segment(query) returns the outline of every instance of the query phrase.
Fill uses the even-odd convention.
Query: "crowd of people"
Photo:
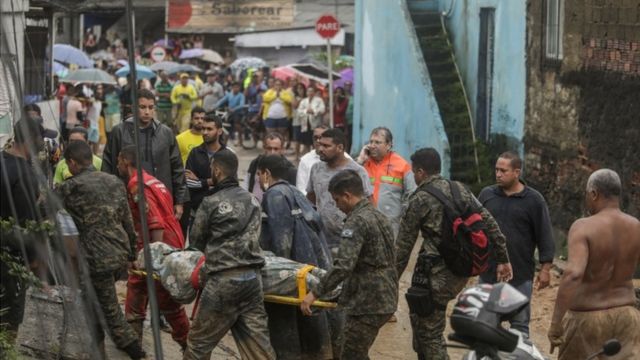
[[[398,284],[420,233],[423,239],[408,294],[414,349],[419,359],[448,359],[444,336],[447,306],[477,273],[458,271],[460,253],[445,252],[447,245],[471,235],[451,229],[481,223],[481,235],[474,233],[473,246],[489,255],[472,265],[481,269],[480,283],[507,282],[531,299],[534,290],[549,287],[551,266],[555,252],[549,213],[543,196],[521,179],[522,161],[516,152],[501,153],[495,165],[496,184],[483,189],[477,199],[463,184],[443,178],[440,154],[433,147],[416,150],[408,161],[393,151],[394,137],[388,128],[376,127],[355,159],[349,156],[348,120],[337,115],[332,129],[323,117],[325,105],[313,85],[306,88],[300,83],[286,85],[279,79],[268,85],[257,73],[245,88],[236,81],[225,95],[217,73],[209,73],[206,85],[197,91],[185,73],[171,90],[165,75],[154,89],[138,89],[138,127],[127,110],[128,91],[120,94],[122,108],[111,115],[102,157],[96,156],[94,127],[83,125],[86,104],[75,95],[90,90],[78,87],[67,93],[63,158],[56,166],[55,192],[76,226],[79,242],[62,246],[86,276],[79,281],[93,318],[92,338],[97,342],[97,357],[104,357],[104,331],[110,335],[117,347],[136,360],[145,356],[141,341],[149,296],[144,277],[133,261],[143,246],[143,237],[183,250],[187,245],[205,253],[195,286],[200,289],[199,305],[190,324],[182,304],[175,302],[158,281],[154,286],[159,310],[171,327],[172,337],[184,351],[184,359],[206,359],[230,329],[243,359],[365,359],[382,325],[394,320],[399,294]],[[586,202],[592,216],[576,221],[568,234],[569,264],[563,275],[549,335],[552,345],[560,347],[560,359],[584,358],[612,336],[623,342],[622,353],[630,359],[640,355],[640,313],[634,307],[632,275],[640,260],[640,221],[620,212],[621,183],[617,173],[605,169],[594,172],[587,183]],[[40,188],[32,163],[45,138],[58,135],[45,132],[37,116],[25,115],[15,126],[15,140],[1,154],[2,219],[12,217],[19,223],[46,218],[38,210]],[[299,307],[264,302],[260,270],[265,263],[263,251],[327,270],[327,274],[307,294]],[[267,132],[262,141],[264,151],[250,164],[243,183],[238,179],[239,161],[220,117],[210,110],[225,104],[234,112],[252,96],[263,103],[257,107],[249,100],[249,111],[262,116]],[[2,315],[2,322],[16,332],[22,320],[25,288],[2,264],[2,279],[9,312]],[[37,246],[11,238],[3,242],[16,258],[37,259]],[[526,337],[529,333],[530,309],[527,305],[511,319],[511,328]],[[337,309],[317,311],[313,302],[342,285]],[[119,305],[114,285],[122,268],[128,268],[124,313]],[[304,147],[294,163],[285,158],[290,128]],[[184,113],[167,121],[168,101],[172,104],[191,102]],[[336,110],[349,108],[349,88],[337,92]],[[116,90],[95,88],[96,104]],[[139,158],[136,153],[135,136],[139,139]],[[137,166],[142,167],[142,178],[139,182]],[[457,210],[459,223],[450,217]],[[536,271],[535,253],[541,268]]]

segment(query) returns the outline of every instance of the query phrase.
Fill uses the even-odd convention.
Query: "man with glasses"
[[[365,145],[356,161],[366,169],[373,187],[373,202],[379,211],[386,215],[391,223],[394,235],[398,233],[402,214],[407,206],[409,196],[415,191],[416,186],[410,164],[398,154],[392,151],[393,139],[391,131],[385,127],[377,127],[371,131],[369,144]]]
[[[175,215],[179,220],[183,212],[183,205],[188,199],[183,163],[181,159],[176,139],[172,130],[165,125],[154,119],[155,111],[155,96],[151,91],[144,89],[138,92],[138,105],[140,126],[137,130],[140,134],[141,166],[148,173],[161,181],[172,194],[175,206]],[[112,135],[105,146],[101,171],[117,175],[117,158],[122,148],[134,144],[135,126],[133,116],[113,128]]]

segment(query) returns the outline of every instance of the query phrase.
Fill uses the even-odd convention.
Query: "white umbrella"
[[[218,64],[223,64],[224,60],[220,54],[215,51],[208,49],[203,49],[202,52],[202,56],[199,58],[203,61]]]
[[[76,83],[97,84],[104,84],[115,85],[117,84],[116,80],[113,76],[106,72],[96,68],[91,69],[79,69],[75,71],[70,73],[66,76],[65,81],[70,82]]]
[[[160,61],[162,62],[155,63],[150,66],[150,68],[154,71],[168,71],[173,68],[181,64],[171,61]]]

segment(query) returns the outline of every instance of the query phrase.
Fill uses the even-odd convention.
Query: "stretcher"
[[[296,280],[298,291],[298,297],[293,297],[271,294],[264,294],[264,300],[265,302],[296,306],[300,305],[307,294],[307,290],[306,277],[309,272],[315,268],[313,265],[306,265],[297,271]],[[317,300],[312,303],[312,306],[320,308],[334,308],[338,305],[334,302]],[[148,272],[141,270],[133,269],[129,269],[128,273],[132,275],[141,276],[146,276]],[[193,313],[195,314],[195,311],[199,303],[200,295],[200,291],[198,288],[198,294],[195,301]],[[154,280],[160,280],[160,276],[154,272],[152,275]],[[198,274],[199,267],[194,270],[194,274]],[[197,284],[197,279],[193,284],[193,285]]]
[[[263,295],[266,302],[299,306],[307,294],[306,275],[316,267],[311,265],[307,265],[298,270],[296,278],[297,278],[298,298],[277,295],[267,294]],[[317,300],[312,303],[312,306],[323,308],[334,308],[338,305],[334,302],[329,302]]]

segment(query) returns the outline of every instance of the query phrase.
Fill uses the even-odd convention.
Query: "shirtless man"
[[[548,335],[552,354],[555,347],[559,347],[559,360],[568,359],[583,359],[600,350],[603,343],[608,339],[615,338],[621,342],[622,348],[617,359],[640,359],[640,312],[635,307],[635,297],[632,279],[634,272],[640,261],[640,221],[622,212],[619,205],[619,198],[621,191],[621,182],[617,173],[608,169],[602,169],[593,173],[589,178],[586,190],[586,206],[591,216],[575,221],[569,231],[568,240],[569,261],[560,283],[554,312]]]

